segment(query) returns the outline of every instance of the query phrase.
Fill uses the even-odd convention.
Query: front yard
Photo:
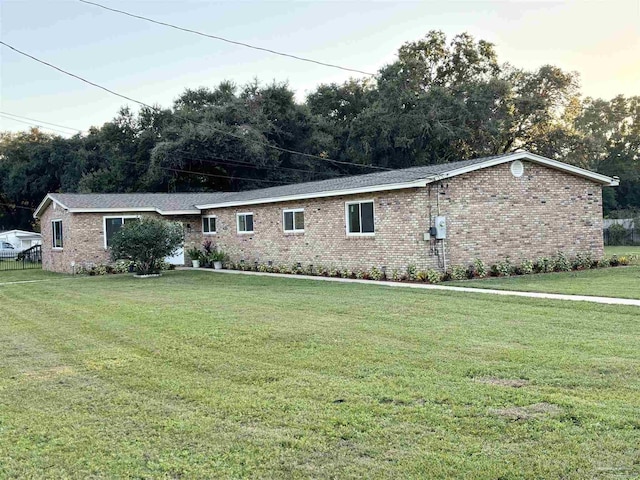
[[[505,290],[514,290],[551,293],[600,296],[640,299],[640,266],[626,266],[580,271],[564,272],[505,277],[496,277],[467,281],[447,282],[445,285]]]
[[[87,478],[91,477],[182,478],[260,477],[279,478],[632,478],[640,473],[640,326],[638,308],[430,291],[416,291],[375,286],[178,271],[157,279],[139,280],[126,275],[82,278],[55,277],[47,282],[0,286],[0,478]]]

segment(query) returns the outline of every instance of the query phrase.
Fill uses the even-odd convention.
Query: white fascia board
[[[42,209],[43,210],[47,207],[50,202],[54,202],[61,206],[64,209],[68,210],[68,207],[67,207],[49,194],[47,194],[40,204],[38,206],[34,212],[33,217],[37,219],[40,215]]]
[[[517,160],[527,160],[582,177],[607,186],[615,186],[619,185],[619,180],[614,178],[603,175],[565,163],[527,152],[514,152],[513,154],[454,170],[448,172],[440,175],[435,175],[429,179],[429,183],[490,167]]]
[[[285,196],[263,198],[251,200],[211,204],[197,205],[195,206],[201,210],[262,204],[271,203],[296,201],[300,200],[341,196],[402,189],[425,187],[428,182],[425,178],[416,181],[394,184],[379,185],[350,189],[320,192]]]

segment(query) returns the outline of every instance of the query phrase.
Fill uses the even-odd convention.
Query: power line
[[[64,134],[69,135],[73,135],[72,133],[41,125],[32,123],[9,117],[3,114],[0,114],[0,117],[3,118],[31,126],[31,127],[35,127],[53,131]]]
[[[135,18],[156,24],[182,31],[244,47],[298,60],[319,65],[371,76],[375,76],[377,74],[356,69],[333,64],[282,52],[241,42],[228,39],[220,36],[208,34],[195,30],[160,21],[125,11],[109,7],[98,3],[85,0],[77,0],[83,3],[95,6],[103,9]]]
[[[80,133],[84,132],[83,131],[78,129],[61,125],[54,123],[44,121],[23,116],[6,112],[0,111],[0,114],[7,116],[20,118],[21,119],[28,120],[44,124],[50,125],[67,129],[76,131]]]
[[[113,91],[108,88],[93,82],[33,56],[10,45],[0,40],[0,44],[4,45],[12,50],[37,62],[47,66],[67,75],[107,92],[113,95],[140,105],[157,112],[162,111],[157,107],[152,106],[144,102]],[[269,148],[286,153],[307,157],[332,163],[387,171],[392,169],[377,166],[360,164],[332,159],[312,154],[305,153],[272,145],[266,142],[257,140],[253,140],[254,142]],[[209,124],[208,127],[222,134],[241,140],[248,140],[242,135],[235,134],[213,126]],[[175,114],[176,117],[181,118],[195,125],[201,124],[187,117]]]
[[[194,153],[179,149],[172,150],[188,158],[198,162],[223,165],[258,169],[273,170],[285,170],[313,174],[318,174],[327,175],[327,173],[289,167],[270,165],[258,165],[247,162],[210,155],[206,155],[205,158],[198,157]],[[82,133],[82,131],[73,127],[50,123],[50,124],[77,131]],[[7,117],[8,119],[31,125],[31,124],[20,120]],[[35,122],[44,123],[48,123],[37,119],[28,118]],[[0,112],[0,118],[10,114],[4,112]],[[24,119],[29,117],[20,117]],[[47,129],[49,127],[41,127]],[[66,132],[60,132],[69,134],[71,134]],[[50,130],[59,131],[55,129]]]
[[[292,183],[284,183],[277,181],[272,180],[243,177],[224,175],[213,174],[188,170],[179,169],[157,165],[145,164],[133,161],[123,160],[126,164],[127,163],[138,166],[148,166],[151,168],[157,168],[161,169],[180,173],[184,173],[202,176],[221,178],[236,180],[242,180],[272,183],[279,185],[287,185]]]
[[[177,149],[172,151],[178,153],[194,161],[216,165],[220,165],[236,167],[252,168],[258,170],[287,170],[296,172],[307,173],[314,175],[320,174],[327,175],[327,173],[319,172],[315,172],[312,170],[305,170],[300,168],[284,167],[272,165],[256,165],[252,163],[229,159],[212,155],[208,155],[204,158],[199,157],[195,154],[184,150]],[[53,123],[50,125],[56,125],[60,127],[81,132],[79,129]],[[180,171],[184,173],[190,173],[206,175],[206,173],[182,170]],[[224,178],[250,179],[245,178],[230,176],[220,176]],[[47,123],[34,118],[28,118],[36,122]],[[9,114],[0,111],[0,117],[4,116]],[[9,120],[22,121],[10,117]],[[29,117],[20,117],[24,119]],[[156,166],[160,168],[157,164]]]
[[[0,203],[0,205],[14,208],[30,210],[34,210],[32,209],[34,208],[22,206],[14,204],[6,203]]]

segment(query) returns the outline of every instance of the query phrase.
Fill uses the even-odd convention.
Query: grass
[[[506,290],[514,290],[551,293],[602,296],[640,299],[640,266],[629,266],[601,269],[505,277],[494,277],[469,281],[447,282],[447,285]]]
[[[125,275],[0,286],[0,478],[240,478],[510,478],[632,478],[640,474],[640,331],[639,308],[444,292],[395,289],[376,286],[181,271],[144,281]]]
[[[619,255],[617,256],[626,255],[640,255],[640,246],[605,246],[605,256]]]
[[[23,270],[0,270],[0,284],[4,283],[20,281],[43,280],[48,279],[48,280],[64,278],[68,276],[42,270],[41,268],[31,268]]]

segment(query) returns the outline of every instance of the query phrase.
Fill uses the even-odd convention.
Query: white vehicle
[[[13,245],[9,243],[4,241],[0,241],[0,259],[15,259],[19,253],[17,249]]]

